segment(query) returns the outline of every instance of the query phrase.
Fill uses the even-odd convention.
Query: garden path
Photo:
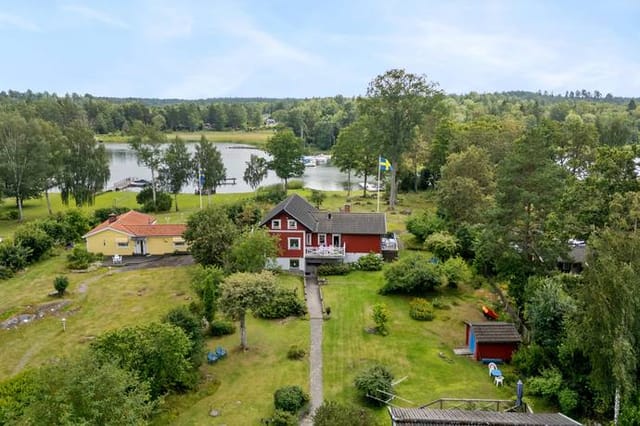
[[[323,311],[319,288],[316,276],[305,276],[305,295],[310,321],[310,362],[310,400],[311,406],[309,415],[302,420],[301,425],[311,425],[314,412],[323,403],[323,368],[322,349],[323,327]]]

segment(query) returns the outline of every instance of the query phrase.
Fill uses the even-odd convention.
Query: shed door
[[[475,353],[476,348],[475,335],[473,328],[470,330],[469,343],[469,350],[473,353]]]

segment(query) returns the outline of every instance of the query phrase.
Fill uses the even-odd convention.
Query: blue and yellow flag
[[[390,161],[383,157],[379,157],[379,167],[380,171],[388,171],[392,170],[392,166],[390,162]]]

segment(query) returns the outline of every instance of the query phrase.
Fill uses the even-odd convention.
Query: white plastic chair
[[[491,374],[492,370],[497,369],[497,365],[494,363],[492,362],[488,364],[489,372],[489,376],[491,376]]]
[[[496,386],[504,386],[504,377],[502,376],[498,376],[494,378],[494,382]]]

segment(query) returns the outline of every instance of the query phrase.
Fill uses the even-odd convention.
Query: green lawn
[[[175,132],[170,132],[166,133],[167,139],[170,141],[178,136],[187,142],[198,142],[203,134],[209,141],[216,142],[233,142],[249,144],[257,146],[264,146],[266,142],[276,132],[272,129],[267,130],[245,131],[203,131],[189,132],[185,131]],[[97,140],[110,143],[128,143],[129,136],[118,134],[110,134],[104,135],[100,134],[95,136]]]
[[[465,357],[456,357],[451,350],[455,347],[463,346],[465,335],[464,320],[481,320],[481,314],[476,301],[480,294],[476,294],[471,290],[445,291],[437,296],[451,307],[446,310],[436,310],[436,320],[429,322],[420,322],[410,319],[408,312],[409,298],[398,296],[382,296],[376,293],[383,283],[382,273],[356,272],[344,277],[328,277],[329,284],[322,287],[326,306],[331,306],[331,319],[325,322],[323,351],[324,365],[324,390],[325,398],[356,404],[361,403],[352,384],[356,374],[363,369],[375,363],[380,363],[390,368],[396,378],[408,377],[394,388],[398,395],[415,404],[397,401],[396,405],[407,406],[422,405],[442,397],[457,398],[489,398],[508,399],[513,397],[513,382],[502,388],[496,388],[488,376],[486,367]],[[391,311],[390,334],[386,337],[366,332],[365,328],[374,326],[371,316],[371,307],[378,303],[385,303]],[[380,422],[388,424],[388,415],[385,409],[374,410]]]

